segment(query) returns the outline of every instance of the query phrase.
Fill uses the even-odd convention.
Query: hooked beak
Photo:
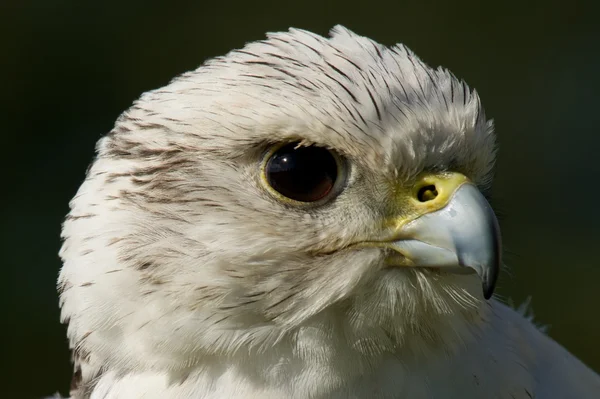
[[[497,219],[491,207],[479,190],[462,175],[461,174],[429,175],[421,179],[419,191],[412,190],[411,201],[412,216],[396,218],[393,238],[382,245],[401,254],[404,260],[391,266],[431,267],[446,269],[450,272],[461,273],[474,270],[482,280],[484,298],[488,299],[492,296],[499,271],[501,260],[501,237]]]

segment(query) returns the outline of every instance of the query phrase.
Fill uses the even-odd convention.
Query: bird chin
[[[348,315],[349,330],[344,336],[365,337],[377,341],[373,344],[384,351],[395,352],[405,349],[426,348],[434,349],[442,347],[446,350],[453,350],[463,337],[467,342],[472,334],[471,327],[480,323],[485,318],[488,308],[481,294],[479,278],[475,273],[470,275],[450,273],[443,268],[395,267],[384,267],[348,301],[337,307]],[[380,340],[377,334],[383,334]]]
[[[442,267],[420,266],[402,267],[385,265],[375,279],[375,286],[371,288],[378,291],[382,289],[391,296],[405,297],[413,302],[416,298],[424,304],[444,304],[444,307],[455,308],[462,310],[477,310],[485,301],[482,296],[480,280],[476,273],[469,269],[458,267]],[[380,298],[380,301],[385,302],[385,298]],[[401,308],[394,311],[402,312]]]
[[[437,275],[439,276],[444,275],[471,275],[476,274],[474,270],[458,266],[457,267],[439,266],[425,266],[417,265],[405,266],[389,265],[385,265],[383,270],[393,273],[408,273],[419,272],[424,274]]]
[[[475,272],[473,269],[460,266],[459,265],[453,266],[445,264],[444,265],[426,264],[428,265],[415,263],[401,254],[397,253],[393,253],[386,256],[383,265],[385,269],[407,270],[406,269],[426,270],[430,273],[437,274],[474,274]]]

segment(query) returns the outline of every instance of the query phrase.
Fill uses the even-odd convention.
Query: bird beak
[[[475,271],[482,280],[484,298],[488,299],[492,296],[499,271],[501,259],[501,237],[497,219],[491,207],[479,190],[462,175],[453,173],[423,176],[404,199],[408,204],[409,213],[392,221],[393,237],[383,245],[402,255],[396,265],[392,257],[390,266],[406,266],[438,268],[457,273]]]

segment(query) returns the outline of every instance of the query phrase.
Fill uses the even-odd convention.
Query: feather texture
[[[73,399],[160,398],[529,398],[594,397],[600,389],[599,378],[519,314],[495,301],[485,302],[477,276],[440,273],[424,269],[386,269],[382,249],[349,250],[348,245],[375,236],[390,205],[390,184],[409,184],[422,171],[459,171],[485,190],[490,185],[495,153],[493,125],[486,117],[477,94],[443,68],[431,69],[402,44],[389,48],[337,26],[327,38],[293,28],[210,61],[160,89],[146,93],[118,119],[113,130],[97,143],[97,156],[75,198],[63,227],[62,268],[59,281],[63,322],[67,323],[75,367]],[[331,148],[349,160],[347,183],[337,199],[321,207],[293,207],[277,201],[261,187],[260,166],[266,150],[276,143],[297,142]]]

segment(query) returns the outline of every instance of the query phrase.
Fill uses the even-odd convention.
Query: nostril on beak
[[[438,192],[435,186],[436,185],[428,185],[419,189],[417,193],[417,199],[421,202],[426,202],[434,200],[438,195]]]

